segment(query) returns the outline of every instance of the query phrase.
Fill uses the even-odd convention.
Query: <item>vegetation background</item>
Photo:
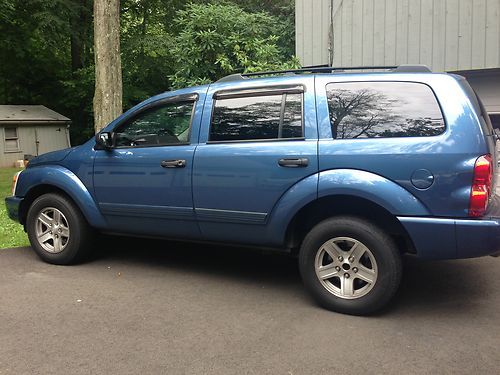
[[[294,0],[195,0],[188,2],[177,0],[122,0],[120,4],[121,51],[123,78],[123,104],[124,110],[155,94],[180,87],[209,82],[235,72],[297,67],[298,62],[294,55]],[[71,139],[73,146],[86,141],[94,132],[92,105],[94,90],[93,21],[93,0],[1,0],[0,8],[0,104],[42,104],[72,119]]]
[[[3,201],[5,197],[11,195],[12,181],[13,175],[21,169],[13,168],[0,168],[0,249],[21,246],[28,246],[29,242],[26,234],[23,229],[23,226],[12,220],[8,217],[6,207]]]

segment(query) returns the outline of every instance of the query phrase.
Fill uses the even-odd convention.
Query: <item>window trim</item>
[[[230,89],[216,91],[213,95],[213,100],[220,99],[229,99],[243,97],[265,96],[272,95],[277,95],[286,93],[291,94],[302,94],[306,91],[304,85],[278,85],[274,86],[263,86],[246,88]]]
[[[446,133],[449,129],[447,121],[441,104],[436,94],[431,86],[425,82],[415,81],[391,80],[375,80],[371,81],[342,81],[328,82],[325,86],[325,91],[326,103],[328,115],[328,120],[330,127],[332,133],[329,139],[335,141],[351,141],[377,139],[397,139],[420,138],[427,139],[435,137],[439,137]],[[418,84],[423,85],[429,88],[431,92],[434,97],[439,109],[443,121],[444,127],[443,131],[438,134],[429,136],[425,136],[421,135],[420,136],[396,137],[383,137],[361,138],[333,138],[333,131],[331,128],[330,111],[328,103],[328,94],[327,86],[337,84],[344,84],[345,83],[366,83],[370,84],[377,83],[407,83]]]
[[[3,126],[3,131],[4,153],[17,153],[21,152],[19,137],[19,130],[18,132],[19,127],[17,126]],[[15,129],[16,135],[16,137],[7,137],[6,131],[4,131],[8,128],[13,129]],[[7,149],[7,141],[11,141],[13,140],[17,141],[16,142],[16,149]]]
[[[232,143],[236,143],[267,142],[272,142],[299,141],[303,141],[307,138],[303,137],[294,137],[292,138],[264,138],[260,139],[238,140],[231,140],[211,141],[207,141],[207,144],[217,144]]]
[[[189,94],[183,94],[159,99],[151,102],[138,109],[125,118],[118,124],[113,128],[115,129],[120,126],[124,122],[129,120],[133,117],[135,117],[144,111],[148,110],[155,107],[174,102],[190,102],[192,101],[197,102],[200,96],[196,93],[191,93]]]
[[[191,144],[190,139],[191,140],[193,119],[195,114],[196,107],[199,97],[197,93],[192,94],[186,94],[160,99],[146,105],[133,113],[115,126],[112,131],[114,135],[117,131],[117,130],[135,120],[142,114],[157,107],[160,107],[166,104],[187,103],[192,103],[191,115],[190,117],[188,137],[189,141],[188,142],[170,143],[166,143],[150,145],[124,146],[114,146],[115,136],[113,136],[113,145],[112,149],[131,149],[172,146],[185,146]]]
[[[303,85],[287,85],[285,86],[272,86],[244,89],[239,89],[225,90],[214,93],[213,96],[210,120],[208,131],[208,139],[206,144],[237,143],[260,142],[305,141],[304,102],[304,94],[305,90]],[[302,137],[285,138],[271,138],[253,139],[231,140],[210,140],[211,131],[213,123],[215,108],[217,100],[233,99],[251,97],[276,96],[281,95],[280,114],[280,122],[278,130],[278,136],[284,120],[284,112],[286,108],[286,99],[288,94],[301,94],[301,123]],[[221,92],[223,96],[221,98]]]

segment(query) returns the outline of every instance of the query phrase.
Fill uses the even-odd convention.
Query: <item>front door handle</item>
[[[165,160],[161,161],[161,167],[166,168],[184,168],[186,165],[186,160],[180,159],[176,159],[174,160]]]
[[[278,164],[283,167],[295,168],[300,167],[307,167],[309,162],[310,161],[306,158],[281,158],[283,159],[279,159]]]

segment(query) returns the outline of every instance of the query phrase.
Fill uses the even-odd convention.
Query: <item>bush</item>
[[[181,31],[174,38],[172,51],[175,73],[170,77],[173,85],[176,88],[211,82],[231,73],[293,68],[299,66],[298,60],[294,58],[287,58],[282,49],[278,48],[277,43],[279,37],[276,32],[281,29],[279,19],[265,12],[249,13],[234,5],[222,3],[223,4],[189,4],[185,9],[178,12],[175,20],[176,28]]]

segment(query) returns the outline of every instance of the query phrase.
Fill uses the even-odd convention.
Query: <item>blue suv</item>
[[[500,198],[495,192],[495,175],[497,167],[496,135],[478,97],[463,78],[452,74],[433,74],[423,66],[402,66],[377,72],[350,72],[341,68],[316,68],[229,76],[215,83],[164,93],[144,101],[117,118],[91,140],[81,146],[42,155],[30,161],[28,168],[18,175],[12,197],[5,199],[10,217],[24,225],[34,251],[45,261],[61,265],[81,261],[90,250],[94,232],[235,244],[280,250],[297,255],[304,285],[321,305],[331,310],[352,314],[368,314],[381,308],[396,294],[402,274],[401,255],[407,253],[428,259],[447,259],[477,257],[500,252]]]

